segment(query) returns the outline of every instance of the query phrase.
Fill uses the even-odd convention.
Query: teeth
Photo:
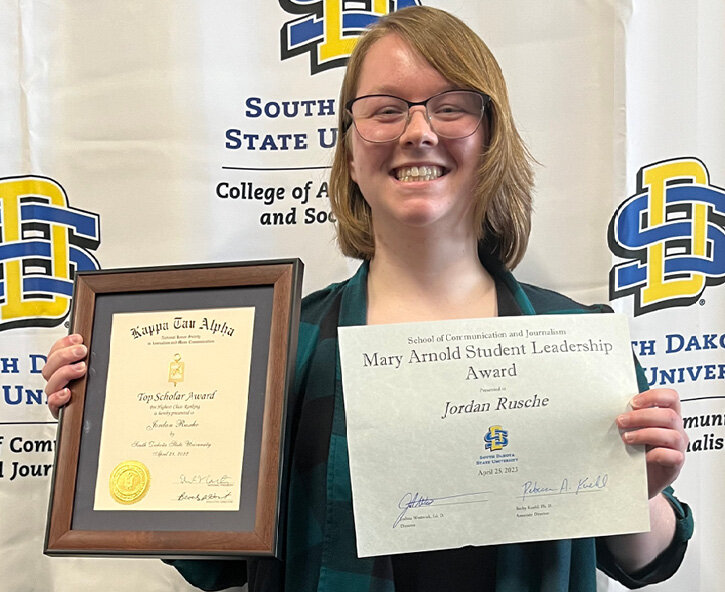
[[[421,181],[427,181],[436,179],[442,175],[443,171],[442,167],[433,165],[431,166],[421,166],[401,167],[394,172],[397,179],[404,182]]]

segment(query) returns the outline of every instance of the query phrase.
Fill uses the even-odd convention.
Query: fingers
[[[649,497],[653,497],[674,481],[682,469],[689,440],[684,430],[678,393],[671,389],[653,389],[636,395],[631,402],[632,409],[620,415],[615,422],[622,431],[621,435],[624,442],[631,445],[643,445],[646,450],[646,459]]]
[[[53,376],[60,368],[81,361],[87,354],[87,347],[83,345],[81,336],[73,334],[63,338],[55,342],[51,348],[44,366],[41,372],[43,377],[46,381],[50,382]],[[53,392],[63,385],[55,384],[56,388],[49,390],[46,386],[46,392]]]
[[[644,445],[653,450],[659,448],[670,450],[683,455],[687,447],[688,439],[684,431],[668,428],[652,427],[650,428],[643,428],[631,431],[624,432],[622,435],[623,440],[628,444],[633,445]]]
[[[687,448],[688,438],[684,430],[680,409],[679,398],[676,391],[668,389],[654,389],[637,396],[633,401],[633,410],[620,415],[617,419],[618,427],[623,430],[622,437],[627,444],[641,444],[651,448],[662,447],[684,452]]]
[[[622,414],[617,419],[617,423],[620,429],[632,430],[649,427],[659,427],[683,431],[679,395],[674,389],[653,389],[636,395],[631,402],[632,410]]]
[[[676,390],[670,389],[652,389],[639,394],[632,399],[632,409],[642,409],[650,407],[664,407],[672,409],[679,415],[681,412],[679,396]]]
[[[69,402],[71,395],[70,391],[67,387],[59,391],[48,395],[48,406],[53,418],[58,419],[60,408]]]
[[[85,374],[86,368],[86,364],[83,360],[72,364],[66,364],[61,366],[52,373],[46,384],[45,391],[48,395],[59,391],[68,385],[68,383],[81,377]]]
[[[54,372],[45,387],[45,391],[48,396],[47,400],[50,411],[54,418],[58,418],[60,408],[69,402],[71,395],[70,389],[66,385],[72,380],[82,377],[86,370],[86,363],[82,361],[75,364],[63,366]]]
[[[81,344],[83,340],[81,335],[77,334],[71,334],[57,340],[52,346],[49,352],[48,357],[49,359],[53,353],[60,349],[68,347],[74,345]]]
[[[67,387],[68,383],[82,377],[86,371],[86,364],[83,360],[88,352],[86,346],[82,344],[82,337],[77,334],[72,334],[56,341],[51,348],[41,373],[46,382],[45,391],[48,396],[48,406],[53,416],[57,419],[60,408],[70,400],[71,393]]]
[[[660,427],[678,430],[682,428],[682,418],[674,409],[665,407],[652,407],[631,411],[620,415],[617,419],[618,426],[622,429],[634,429],[650,427]]]

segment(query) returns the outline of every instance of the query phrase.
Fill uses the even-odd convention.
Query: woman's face
[[[470,216],[477,170],[486,134],[485,119],[474,134],[460,139],[448,139],[437,136],[429,126],[423,106],[412,107],[409,124],[399,139],[385,143],[369,143],[352,128],[350,167],[352,179],[356,182],[370,207],[377,241],[386,230],[398,232],[404,227],[431,227],[450,233],[473,233],[473,225]],[[399,37],[390,33],[372,45],[363,61],[356,97],[372,94],[389,94],[411,101],[422,101],[436,94],[456,88]],[[434,174],[431,180],[420,179],[420,167],[428,167],[425,172]],[[419,169],[417,178],[413,166]]]

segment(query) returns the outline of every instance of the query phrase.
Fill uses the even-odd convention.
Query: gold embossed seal
[[[110,478],[110,491],[111,497],[119,503],[124,504],[132,504],[141,500],[148,491],[150,483],[150,474],[148,468],[141,462],[132,460],[128,460],[117,465],[111,473]]]

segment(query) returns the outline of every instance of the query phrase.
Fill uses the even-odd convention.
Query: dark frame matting
[[[69,555],[191,557],[277,556],[282,470],[282,454],[286,396],[293,377],[301,288],[302,264],[298,259],[203,266],[128,269],[78,273],[74,295],[72,331],[82,334],[89,349],[89,371],[83,379],[71,385],[72,401],[63,411],[59,427],[45,547],[47,555]],[[239,511],[93,511],[108,364],[111,320],[114,313],[208,309],[237,306],[255,308],[240,504]]]
[[[110,343],[104,339],[92,339],[94,347],[89,356],[89,363],[96,371],[88,377],[86,392],[86,407],[80,445],[76,492],[71,526],[75,530],[177,530],[179,522],[185,524],[188,530],[204,531],[251,530],[254,525],[261,445],[266,373],[268,363],[273,291],[272,286],[250,286],[241,290],[234,288],[216,288],[163,292],[142,292],[125,295],[111,294],[97,294],[93,334],[110,335],[112,315],[116,313],[150,311],[169,311],[189,309],[208,309],[239,306],[255,307],[252,353],[241,488],[241,498],[245,500],[238,511],[175,511],[171,512],[149,511],[93,511],[104,406]]]

